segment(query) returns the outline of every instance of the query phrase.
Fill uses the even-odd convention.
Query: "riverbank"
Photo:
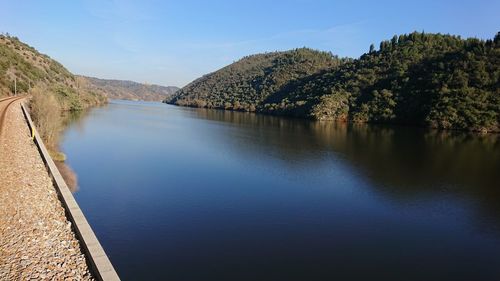
[[[0,180],[0,280],[24,280],[37,279],[60,280],[68,279],[79,280],[94,280],[87,267],[86,260],[59,199],[57,193],[50,177],[35,145],[32,141],[18,102],[15,106],[9,107],[4,129],[0,138],[1,155],[0,162],[0,169],[2,176]]]
[[[403,127],[422,129],[433,130],[445,133],[447,132],[451,133],[453,132],[477,135],[500,135],[500,130],[490,130],[474,129],[474,130],[454,128],[444,128],[437,126],[419,124],[409,123],[387,122],[361,121],[357,121],[342,119],[316,119],[310,116],[294,114],[284,111],[269,111],[258,109],[252,111],[240,109],[236,110],[231,108],[198,106],[187,104],[178,104],[167,101],[163,101],[162,103],[175,106],[181,107],[202,109],[223,111],[227,112],[248,113],[256,114],[264,116],[310,121],[320,122],[326,124],[329,122],[334,126],[337,124],[363,125],[376,126],[388,126],[396,128]]]
[[[69,97],[63,99],[53,92],[46,88],[40,87],[35,87],[30,92],[31,96],[29,104],[30,112],[33,119],[46,147],[56,164],[64,179],[72,191],[75,191],[78,187],[77,179],[76,175],[69,166],[65,164],[66,156],[60,150],[58,146],[60,132],[64,130],[66,116],[77,115],[93,107],[102,106],[108,102],[104,96],[100,96],[84,95],[73,98],[73,102]],[[75,106],[68,106],[68,104],[74,104]]]

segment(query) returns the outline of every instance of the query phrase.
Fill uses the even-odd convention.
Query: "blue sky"
[[[357,57],[368,50],[369,45],[373,43],[377,46],[381,40],[390,39],[393,35],[417,31],[449,33],[467,37],[492,38],[500,28],[500,0],[459,1],[443,0],[397,1],[393,0],[351,1],[302,0],[276,1],[247,0],[239,1],[220,0],[206,1],[183,0],[179,1],[161,1],[153,0],[131,1],[126,0],[18,1],[0,0],[0,32],[8,32],[59,61],[74,73],[104,78],[123,79],[166,85],[183,86],[201,75],[213,71],[246,55],[260,52],[291,49],[304,46],[332,52],[341,56]]]

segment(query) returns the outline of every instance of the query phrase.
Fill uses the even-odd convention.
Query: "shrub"
[[[31,114],[40,135],[44,140],[49,148],[53,148],[57,142],[57,139],[60,127],[60,105],[54,96],[46,87],[36,86],[31,91],[32,96],[30,104]]]

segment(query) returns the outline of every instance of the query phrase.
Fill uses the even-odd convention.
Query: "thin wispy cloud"
[[[351,38],[355,38],[362,34],[363,28],[368,22],[367,20],[344,24],[339,25],[323,29],[301,29],[278,33],[270,36],[247,40],[220,43],[216,42],[194,42],[185,43],[184,47],[196,50],[211,49],[228,51],[239,48],[248,48],[256,46],[276,46],[276,49],[283,49],[278,46],[293,44],[296,47],[309,46],[308,42],[313,42],[317,45],[330,45],[330,50],[336,49],[340,49],[347,46],[352,46],[349,42]],[[303,42],[305,45],[297,45],[296,42]],[[316,43],[321,42],[321,44]]]

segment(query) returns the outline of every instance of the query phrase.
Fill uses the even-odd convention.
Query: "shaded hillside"
[[[80,110],[84,108],[106,102],[106,97],[79,87],[77,82],[77,78],[59,63],[48,56],[40,53],[32,47],[20,41],[18,38],[7,35],[0,35],[0,96],[13,95],[15,88],[15,79],[17,83],[17,94],[23,94],[30,93],[32,89],[40,89],[41,94],[54,96],[59,104],[62,110]]]
[[[275,52],[248,56],[222,69],[199,78],[180,90],[173,98],[166,100],[171,103],[190,106],[253,111],[267,98],[292,82],[315,73],[323,69],[333,68],[341,64],[343,62],[329,53],[303,48],[284,52]]]
[[[391,40],[381,42],[377,51],[372,44],[369,52],[363,55],[359,59],[348,61],[326,68],[318,67],[302,77],[277,85],[266,86],[270,91],[264,95],[257,97],[245,87],[234,87],[228,91],[221,90],[210,84],[213,80],[201,78],[179,91],[179,96],[170,101],[179,105],[206,106],[216,100],[217,104],[235,101],[243,97],[255,106],[256,111],[273,114],[288,115],[324,120],[410,124],[447,129],[457,129],[487,132],[499,132],[500,114],[499,66],[500,62],[499,34],[493,40],[465,39],[455,36],[414,32],[408,35],[394,36]],[[227,79],[227,72],[222,69],[214,73]],[[233,78],[244,77],[247,71],[243,69],[239,75]],[[184,103],[195,99],[203,99],[198,103]],[[228,67],[241,69],[236,63]],[[289,71],[280,75],[292,75]],[[234,81],[231,85],[241,85]]]
[[[144,84],[131,81],[117,80],[101,79],[92,77],[78,76],[81,80],[82,86],[91,90],[102,93],[111,99],[141,100],[148,101],[162,101],[172,96],[180,88],[172,86],[164,86]]]

